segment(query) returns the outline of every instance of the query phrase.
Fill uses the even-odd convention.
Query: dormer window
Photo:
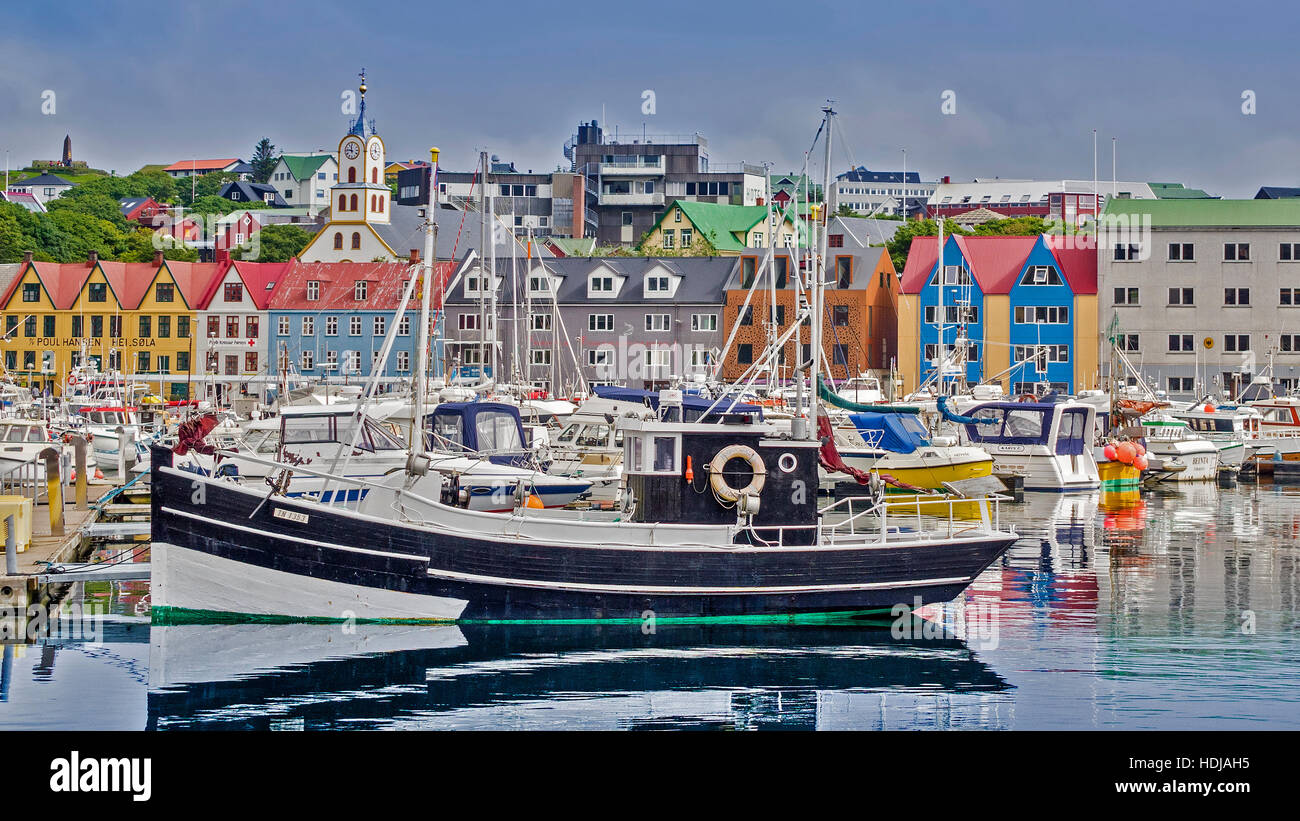
[[[652,276],[646,278],[646,290],[648,294],[668,295],[670,288],[670,280],[668,276]]]
[[[531,293],[549,294],[551,292],[549,276],[541,275],[529,276],[528,288]]]
[[[361,280],[354,282],[354,299],[357,301],[364,301],[367,299],[368,285],[367,281]]]
[[[614,292],[614,277],[606,275],[598,276],[593,275],[589,281],[589,291],[593,294],[608,294],[612,295]]]
[[[320,289],[320,282],[312,280],[307,282],[307,301],[316,301],[319,299]]]

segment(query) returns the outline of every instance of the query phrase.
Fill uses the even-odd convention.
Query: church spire
[[[367,86],[365,78],[365,70],[363,67],[359,74],[360,80],[359,88],[360,96],[357,119],[348,133],[367,138],[375,133],[373,121],[366,121],[365,97]]]

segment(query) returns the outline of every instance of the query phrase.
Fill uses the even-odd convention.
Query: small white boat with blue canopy
[[[1025,475],[1024,489],[1056,492],[1097,489],[1100,485],[1100,478],[1092,447],[1096,410],[1092,405],[1075,402],[989,402],[972,406],[966,412],[969,422],[957,426],[960,441],[985,449],[992,457],[997,469]]]

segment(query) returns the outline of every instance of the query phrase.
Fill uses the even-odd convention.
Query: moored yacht
[[[1023,474],[1025,490],[1067,491],[1096,489],[1100,484],[1098,467],[1092,451],[1096,411],[1092,405],[1074,402],[1004,402],[981,403],[971,406],[965,413],[972,420],[957,426],[961,441],[983,448],[991,455],[998,469]]]

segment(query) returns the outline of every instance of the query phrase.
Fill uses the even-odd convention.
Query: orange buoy
[[[687,454],[684,478],[689,483],[693,483],[694,475],[692,465],[692,457]]]
[[[104,475],[101,470],[97,467],[94,473],[94,478],[100,480],[104,479]]]
[[[539,496],[530,493],[529,497],[526,504],[527,508],[543,509],[544,505]]]

